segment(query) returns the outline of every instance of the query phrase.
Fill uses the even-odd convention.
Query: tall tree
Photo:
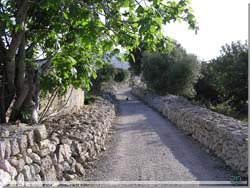
[[[64,93],[69,86],[89,88],[91,76],[96,76],[95,70],[103,65],[107,51],[111,55],[119,53],[118,46],[125,48],[128,52],[138,46],[139,41],[144,41],[146,47],[152,50],[157,48],[164,50],[167,42],[162,30],[162,26],[170,21],[181,20],[187,21],[191,28],[196,28],[196,23],[191,9],[188,0],[181,0],[177,2],[173,0],[144,0],[140,1],[134,0],[55,0],[54,1],[48,0],[32,1],[28,0],[0,0],[0,56],[1,74],[0,95],[1,99],[0,103],[1,123],[6,121],[5,114],[11,103],[14,99],[14,103],[9,121],[14,121],[18,119],[25,121],[23,114],[29,114],[28,120],[34,123],[38,121],[37,113],[38,107],[40,86],[45,91],[53,93]],[[124,54],[124,58],[128,58],[128,54]]]
[[[209,64],[203,64],[203,77],[199,81],[196,86],[198,98],[202,98],[209,102],[216,104],[225,102],[229,103],[232,108],[237,111],[241,110],[241,108],[246,108],[248,99],[248,47],[246,42],[242,44],[243,43],[239,42],[233,42],[230,44],[226,44],[222,47],[220,56],[211,60]]]

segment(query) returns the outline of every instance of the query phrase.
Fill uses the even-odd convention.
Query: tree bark
[[[5,97],[5,112],[9,108],[11,103],[16,95],[16,100],[14,104],[13,110],[11,114],[10,121],[13,121],[18,118],[20,108],[27,94],[27,88],[24,82],[24,75],[25,71],[24,62],[26,56],[25,51],[25,22],[30,5],[30,3],[26,0],[17,0],[16,3],[17,10],[15,14],[16,22],[16,27],[18,27],[18,31],[11,34],[12,39],[9,47],[6,52],[6,58],[5,62],[6,68],[6,73],[7,87],[4,95],[9,97]],[[18,50],[18,55],[15,54]]]
[[[40,92],[39,83],[39,75],[37,69],[36,71],[32,65],[28,65],[30,66],[27,66],[27,72],[26,70],[27,77],[26,82],[29,87],[27,95],[20,110],[21,111],[25,113],[29,114],[29,115],[28,119],[21,117],[21,121],[26,123],[35,124],[33,123],[38,123],[38,114],[39,90]]]
[[[6,79],[5,63],[5,59],[6,51],[4,47],[4,43],[0,38],[0,123],[6,123],[6,117],[5,112],[6,114],[5,107],[5,87]]]

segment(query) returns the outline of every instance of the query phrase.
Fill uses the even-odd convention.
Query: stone
[[[47,137],[47,131],[45,125],[35,125],[34,128],[34,140],[35,142],[39,142],[46,139]]]
[[[45,139],[45,140],[40,141],[38,145],[39,145],[40,150],[44,149],[49,147],[50,141],[49,139]]]
[[[10,140],[9,139],[5,139],[5,159],[9,160],[8,159],[10,158],[11,154],[11,147]]]
[[[12,138],[10,141],[11,149],[11,155],[18,155],[16,154],[20,153],[20,151],[18,143],[16,138]]]
[[[25,166],[25,162],[23,158],[17,159],[16,157],[12,157],[9,161],[11,165],[15,167],[17,171],[17,172],[21,172],[22,171],[24,166]]]
[[[85,176],[85,170],[81,164],[80,163],[76,163],[75,165],[75,169],[78,175],[81,176]]]
[[[6,149],[5,141],[4,140],[0,140],[0,160],[6,159],[5,158],[5,147]]]
[[[60,141],[61,144],[66,144],[70,146],[72,144],[72,140],[65,136],[61,138]]]
[[[41,178],[39,174],[37,174],[34,176],[34,180],[36,184],[35,183],[36,188],[38,186],[43,186],[43,184],[41,180]]]
[[[52,135],[50,139],[51,141],[51,143],[55,144],[53,145],[58,145],[60,143],[60,139],[56,136]]]
[[[12,156],[9,160],[10,164],[14,166],[15,168],[18,164],[18,159],[14,156]]]
[[[62,182],[63,175],[63,168],[62,164],[56,164],[55,167],[56,171],[56,175],[59,181],[60,179]]]
[[[70,159],[68,161],[70,165],[77,163],[76,162],[75,158],[74,157],[70,157]]]
[[[1,169],[0,170],[0,187],[6,186],[11,183],[11,175],[5,171]]]
[[[72,155],[75,156],[80,156],[82,152],[83,153],[86,153],[87,151],[88,146],[87,143],[82,143],[80,144],[79,142],[75,141],[73,141],[71,147]]]
[[[25,164],[30,165],[33,161],[29,156],[25,155],[24,154],[24,158],[23,156],[25,163]]]
[[[34,143],[32,147],[31,148],[33,152],[38,152],[40,149],[37,143]]]
[[[30,148],[27,149],[27,154],[28,154],[32,153],[32,149]]]
[[[31,170],[30,172],[30,167],[27,165],[25,165],[22,172],[24,176],[24,180],[27,181],[31,181],[32,179]]]
[[[27,143],[28,147],[32,147],[34,144],[34,132],[33,131],[29,131],[25,133],[27,137]]]
[[[36,163],[39,164],[41,164],[41,159],[39,155],[35,153],[31,153],[27,155]]]
[[[63,171],[66,172],[71,170],[71,168],[68,162],[64,161],[61,163]]]
[[[23,135],[19,135],[17,138],[17,141],[19,145],[20,152],[23,153],[25,151],[26,151],[28,144],[27,140],[27,136],[25,134],[21,134]]]
[[[67,181],[73,180],[76,176],[73,174],[65,174],[64,176]]]
[[[45,148],[37,152],[40,157],[44,157],[50,154],[50,152],[49,148]]]
[[[80,155],[80,156],[76,158],[76,161],[80,163],[84,163],[87,159],[86,155],[84,154]]]
[[[16,155],[17,159],[23,158],[23,155],[19,153],[19,154]]]
[[[48,148],[51,153],[55,152],[56,148],[56,146],[54,144],[50,143],[49,142]]]
[[[24,175],[21,173],[19,173],[15,179],[16,180],[17,186],[24,186],[25,184]]]
[[[39,174],[41,170],[40,166],[35,163],[34,163],[30,166],[34,166],[33,167],[35,171],[35,174]]]
[[[28,166],[30,167],[30,172],[33,180],[33,176],[34,178],[36,174],[35,169],[33,165]]]
[[[15,168],[6,160],[1,160],[0,163],[0,168],[9,173],[13,179],[17,174],[17,172]]]
[[[0,130],[0,138],[4,138],[9,137],[9,132],[7,128],[1,127]]]
[[[71,156],[72,153],[69,145],[65,144],[61,144],[61,146],[60,144],[57,152],[57,159],[59,163],[65,160],[69,160]]]
[[[41,167],[40,165],[41,170],[40,173],[42,177],[42,180],[47,181],[55,181],[57,180],[56,176],[56,172],[51,159],[49,156],[44,157],[46,158],[41,159]]]

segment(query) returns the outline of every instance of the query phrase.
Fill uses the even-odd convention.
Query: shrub
[[[125,76],[125,71],[121,69],[118,69],[116,72],[114,79],[114,81],[119,82],[121,82],[125,80],[126,74]]]
[[[206,101],[210,101],[214,105],[227,102],[226,103],[233,108],[238,111],[242,110],[247,105],[248,95],[248,52],[247,43],[243,44],[239,42],[235,43],[234,42],[230,45],[226,44],[226,45],[222,47],[221,54],[220,56],[212,60],[208,63],[202,63],[202,71],[203,77],[199,79],[195,87],[197,92],[197,98]]]
[[[175,48],[169,54],[165,55],[158,53],[144,53],[143,60],[143,78],[147,85],[147,87],[153,90],[158,94],[162,95],[171,94],[183,96],[188,97],[194,97],[195,95],[194,85],[197,81],[200,75],[200,65],[195,55],[187,54],[185,50],[178,45],[175,45]]]

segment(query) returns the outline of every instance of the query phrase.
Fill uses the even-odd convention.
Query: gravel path
[[[148,107],[140,101],[131,96],[128,89],[120,91],[117,95],[119,101],[119,114],[113,132],[112,141],[107,144],[107,150],[100,155],[98,159],[94,163],[95,168],[88,171],[87,176],[87,180],[96,181],[111,181],[115,180],[128,181],[201,181],[229,181],[232,172],[224,166],[220,160],[208,154],[194,141],[190,138],[186,136],[170,122]],[[132,100],[125,100],[128,96]]]

